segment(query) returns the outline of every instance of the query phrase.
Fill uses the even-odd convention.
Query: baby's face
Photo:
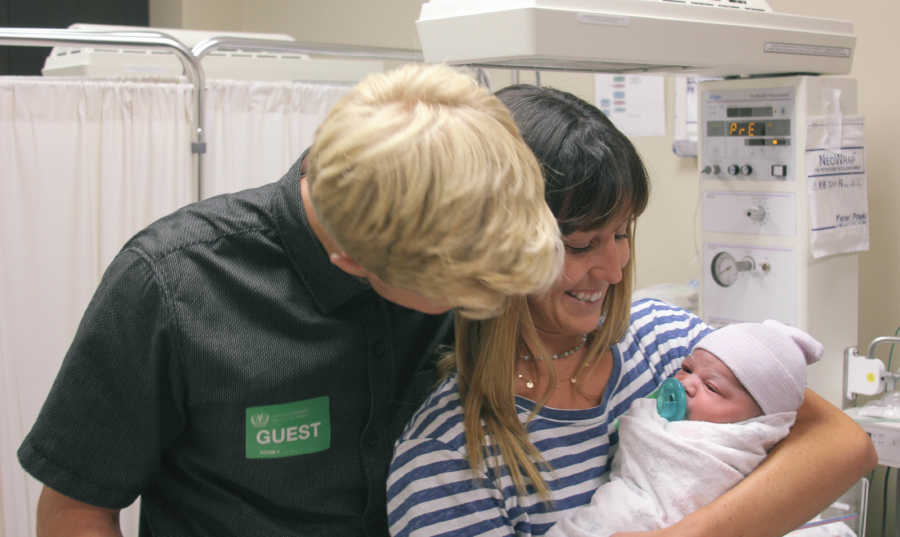
[[[687,419],[720,423],[732,423],[762,415],[761,409],[752,397],[736,378],[730,369],[715,356],[704,349],[695,349],[689,357],[684,360],[682,367],[675,376],[684,386],[687,398]]]

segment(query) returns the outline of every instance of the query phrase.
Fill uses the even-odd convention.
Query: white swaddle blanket
[[[554,525],[546,535],[552,537],[604,537],[616,532],[651,530],[671,525],[724,493],[754,469],[767,456],[767,451],[788,434],[797,412],[780,412],[732,424],[721,424],[698,421],[683,421],[669,422],[659,416],[653,398],[634,401],[631,409],[619,418],[619,439],[617,451],[613,455],[609,482],[598,488],[590,504],[582,506]]]

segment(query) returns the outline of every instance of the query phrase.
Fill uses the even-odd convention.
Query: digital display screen
[[[768,120],[726,121],[711,121],[707,122],[707,136],[712,137],[718,136],[735,137],[783,136],[790,136],[790,120],[786,119],[772,119]]]
[[[745,146],[790,146],[790,139],[786,138],[748,138],[744,140]]]
[[[773,114],[773,107],[733,107],[726,109],[726,117],[730,118],[747,117],[771,117]]]
[[[727,136],[747,136],[751,137],[758,136],[762,136],[766,135],[766,122],[749,121],[741,122],[734,121],[728,123]]]

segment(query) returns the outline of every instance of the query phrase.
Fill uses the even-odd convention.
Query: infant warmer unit
[[[861,120],[857,119],[857,88],[854,79],[834,77],[850,73],[856,39],[850,22],[777,13],[763,0],[430,0],[423,4],[417,27],[425,61],[498,68],[625,73],[689,73],[727,78],[700,84],[698,108],[698,153],[703,270],[700,313],[711,324],[777,319],[810,332],[827,347],[823,360],[808,369],[809,385],[837,406],[841,405],[842,349],[857,343],[857,252],[868,248]],[[844,498],[810,524],[816,526],[856,519],[853,532],[864,534],[865,479]]]
[[[841,407],[842,350],[857,341],[858,304],[858,251],[868,249],[867,206],[862,121],[857,114],[857,87],[854,78],[793,76],[775,78],[708,81],[700,85],[698,110],[700,131],[698,146],[702,227],[701,315],[712,324],[776,319],[806,330],[823,343],[826,350],[822,360],[808,369],[808,385],[835,405]]]
[[[689,73],[727,78],[700,84],[698,149],[702,222],[703,276],[701,280],[701,316],[715,324],[773,318],[809,331],[825,344],[827,355],[809,371],[810,385],[837,406],[841,405],[842,349],[857,342],[857,251],[868,249],[861,121],[857,123],[857,93],[854,79],[836,77],[850,73],[856,40],[851,22],[774,12],[766,0],[623,0],[431,0],[423,4],[417,26],[425,61],[518,69],[555,69],[572,71]]]

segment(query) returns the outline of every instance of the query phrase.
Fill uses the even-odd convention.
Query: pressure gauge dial
[[[739,261],[734,258],[730,253],[722,251],[716,254],[713,258],[711,265],[711,270],[714,281],[719,285],[723,287],[728,287],[732,285],[737,281],[740,272],[750,271],[755,267],[755,263],[752,258],[747,257]]]
[[[745,212],[746,217],[752,222],[760,224],[764,223],[767,219],[768,215],[765,206],[761,205],[756,205],[748,208]]]

